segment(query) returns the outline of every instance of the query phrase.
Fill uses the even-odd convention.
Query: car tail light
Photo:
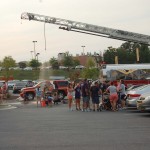
[[[131,98],[132,97],[140,97],[142,95],[140,94],[130,94],[127,96]]]

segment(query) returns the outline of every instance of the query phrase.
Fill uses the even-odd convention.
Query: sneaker
[[[82,109],[82,113],[83,112],[86,110]]]
[[[92,110],[88,109],[86,110],[89,112]]]

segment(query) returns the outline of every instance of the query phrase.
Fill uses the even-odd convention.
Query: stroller
[[[103,96],[102,100],[103,99],[101,104],[100,105],[100,109],[103,110],[111,110],[111,104],[109,98],[109,94],[105,93],[104,92]]]
[[[43,97],[47,106],[52,106],[53,99],[52,94],[51,92],[47,92],[43,95],[45,96]]]

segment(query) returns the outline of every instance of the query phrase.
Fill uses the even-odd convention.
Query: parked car
[[[137,101],[137,109],[141,111],[150,111],[150,91],[146,93],[141,95]]]
[[[54,86],[54,88],[58,93],[58,95],[60,99],[64,99],[65,96],[67,96],[67,87],[69,82],[66,80],[52,80],[54,81],[47,80],[49,81],[42,81],[32,87],[27,87],[22,89],[20,95],[23,99],[25,94],[26,93],[28,100],[33,100],[35,96],[35,91],[36,87],[40,86],[41,88],[42,89],[43,89],[45,84],[50,84]]]
[[[13,87],[15,84],[17,82],[12,80],[7,82],[8,88],[9,89],[13,89]]]
[[[85,66],[79,65],[74,68],[76,69],[82,69],[87,68]]]
[[[19,81],[21,82],[16,82],[13,87],[13,93],[20,93],[21,89],[25,87],[26,87],[27,82],[26,84],[26,82]]]
[[[32,67],[27,67],[25,68],[23,69],[25,70],[33,70]]]
[[[134,89],[139,87],[144,85],[133,85],[131,86],[130,87],[126,89],[126,93],[127,92]]]
[[[138,99],[141,95],[150,91],[150,84],[146,85],[144,85],[136,88],[127,92],[127,96],[126,105],[128,107],[135,107],[136,109],[137,105],[137,101]]]

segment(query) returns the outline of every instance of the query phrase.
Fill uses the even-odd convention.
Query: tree
[[[91,69],[87,68],[83,70],[81,74],[82,78],[84,78],[97,79],[99,76],[99,70],[95,68],[93,68]]]
[[[80,61],[77,59],[72,60],[74,61],[74,67],[80,65]]]
[[[88,57],[87,63],[86,67],[88,68],[92,68],[95,67],[95,62],[92,57]]]
[[[14,59],[10,56],[5,56],[5,57],[2,62],[2,67],[5,69],[6,73],[6,78],[10,77],[9,76],[9,68],[17,66],[16,65],[16,63]]]
[[[34,59],[32,59],[29,63],[29,65],[33,68],[37,69],[41,64],[38,60]]]
[[[73,67],[74,66],[74,62],[73,57],[68,53],[70,52],[66,52],[63,62],[63,65],[67,67],[68,67],[68,71],[70,67]]]
[[[53,59],[52,57],[49,62],[51,65],[53,70],[54,69],[59,69],[59,64],[57,59],[53,57]]]
[[[22,61],[18,63],[19,67],[22,68],[23,71],[24,67],[25,69],[27,65],[26,62]]]

